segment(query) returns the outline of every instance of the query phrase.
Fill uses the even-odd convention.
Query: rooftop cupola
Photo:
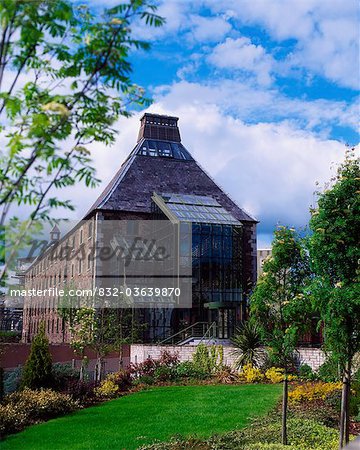
[[[50,232],[50,241],[52,242],[59,241],[60,239],[60,231],[59,227],[55,224],[51,231]]]
[[[162,140],[164,141],[181,142],[180,134],[178,126],[178,117],[147,113],[145,113],[140,120],[141,124],[138,136],[138,143],[142,138],[149,139]]]

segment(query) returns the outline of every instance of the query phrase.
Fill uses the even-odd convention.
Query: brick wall
[[[316,370],[324,363],[326,358],[324,353],[321,349],[315,348],[309,348],[305,347],[303,348],[299,348],[297,349],[299,357],[300,363],[303,364],[307,364],[314,370]]]
[[[10,370],[15,368],[24,364],[29,354],[31,345],[23,343],[13,343],[9,344],[0,344],[0,366],[6,370]],[[73,352],[73,349],[67,344],[50,344],[49,348],[53,359],[53,363],[71,363],[77,368],[79,368],[81,363],[81,358]],[[119,358],[117,352],[111,352],[105,359],[105,372],[111,372],[119,370]],[[123,345],[123,366],[128,368],[130,360],[130,349],[129,345]],[[93,370],[96,362],[96,353],[90,350],[86,350],[85,354],[89,359],[89,371]]]
[[[80,221],[70,233],[50,248],[30,267],[25,276],[25,286],[27,290],[33,289],[46,291],[50,288],[61,290],[66,290],[69,286],[76,289],[90,289],[93,285],[93,274],[94,262],[90,252],[94,249],[95,229],[95,223],[93,217],[87,221]],[[62,298],[54,295],[45,295],[43,296],[26,297],[24,304],[22,342],[30,342],[39,330],[40,323],[44,323],[46,333],[51,343],[57,343],[68,342],[70,337],[68,328],[57,312]]]
[[[179,357],[180,361],[184,361],[191,360],[192,356],[196,349],[196,346],[168,346],[146,345],[130,345],[130,363],[141,363],[150,356],[154,359],[158,359],[160,356],[162,351],[166,350],[172,353],[177,353]],[[321,364],[325,361],[325,355],[320,349],[314,348],[298,348],[299,359],[301,364],[308,364],[313,370],[317,370]],[[224,364],[231,366],[233,366],[235,357],[232,355],[233,347],[229,346],[224,346]]]

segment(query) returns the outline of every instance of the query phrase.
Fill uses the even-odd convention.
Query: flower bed
[[[335,383],[331,382],[328,383],[324,382],[314,382],[310,383],[306,383],[296,386],[293,390],[289,392],[289,401],[293,403],[310,402],[317,400],[325,400],[331,393],[341,391],[342,383],[340,382]]]

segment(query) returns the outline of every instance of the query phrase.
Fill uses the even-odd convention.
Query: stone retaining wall
[[[147,345],[130,345],[130,363],[140,363],[149,357],[157,360],[161,355],[162,351],[166,350],[172,353],[177,353],[179,357],[180,361],[184,361],[191,360],[192,356],[196,349],[196,346],[185,345],[183,346],[169,346]],[[325,360],[325,356],[321,349],[315,348],[298,348],[297,350],[299,357],[300,364],[308,364],[313,370],[317,370]],[[234,356],[232,355],[233,347],[229,346],[224,346],[224,362],[226,365],[233,366],[234,362]]]

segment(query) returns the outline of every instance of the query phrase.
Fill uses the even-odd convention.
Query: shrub
[[[30,354],[26,362],[22,373],[21,388],[25,388],[36,389],[49,387],[53,385],[54,381],[52,367],[52,360],[49,348],[49,342],[45,333],[44,324],[40,328],[39,333],[35,336],[31,346]]]
[[[65,394],[59,393],[50,389],[42,389],[37,391],[26,388],[22,391],[14,392],[5,398],[4,403],[6,405],[16,405],[16,407],[23,411],[29,416],[32,421],[45,420],[67,413],[77,408],[78,406],[70,396]]]
[[[289,401],[293,403],[310,402],[308,401],[321,400],[319,399],[325,400],[328,395],[334,392],[341,390],[342,386],[341,382],[334,383],[317,382],[313,383],[307,383],[298,386],[293,390],[289,392]]]
[[[134,378],[139,378],[143,376],[149,376],[153,377],[154,375],[155,370],[158,366],[158,363],[150,357],[149,357],[141,363],[135,364],[131,364],[131,366],[130,370],[131,374]]]
[[[301,419],[295,419],[293,418],[288,420],[288,444],[287,448],[302,450],[332,450],[337,448],[338,444],[338,431],[324,426],[313,420]],[[265,419],[256,423],[256,424],[244,431],[244,435],[243,440],[244,444],[244,449],[248,449],[248,444],[278,444],[281,434],[281,421],[273,421],[267,424]],[[260,445],[256,448],[262,448]]]
[[[22,369],[23,368],[19,367],[9,372],[5,372],[4,377],[4,389],[5,395],[9,394],[17,390],[20,386],[21,379]]]
[[[132,383],[131,374],[129,370],[118,370],[120,371],[114,373],[108,374],[107,378],[111,380],[119,387],[119,391],[126,391],[130,389],[132,385]]]
[[[186,362],[181,362],[176,368],[175,372],[177,377],[182,378],[191,378],[193,375],[195,371],[195,367],[192,361],[184,361]]]
[[[264,377],[264,376],[260,369],[254,367],[250,364],[245,364],[239,374],[239,378],[247,383],[254,383],[258,382],[263,381]]]
[[[273,367],[287,367],[288,374],[294,374],[294,375],[298,373],[299,359],[298,353],[294,352],[285,356],[282,355],[277,351],[273,349],[268,349],[263,359],[261,367],[264,372],[269,369]]]
[[[16,392],[9,395],[4,399],[3,405],[0,405],[0,433],[3,435],[19,431],[28,425],[62,415],[66,414],[78,408],[78,405],[70,396],[59,393],[49,389],[43,389],[36,391],[26,388],[22,391]]]
[[[149,357],[141,363],[136,364],[132,364],[130,369],[130,373],[133,378],[137,378],[145,376],[155,377],[155,373],[156,369],[160,367],[164,367],[174,369],[179,363],[179,359],[177,354],[172,354],[166,350],[161,353],[159,360],[154,360],[153,358]],[[167,370],[165,368],[164,372]]]
[[[232,354],[235,358],[235,365],[236,369],[240,369],[244,364],[251,364],[257,367],[258,365],[261,346],[261,341],[260,328],[256,323],[254,324],[248,321],[243,324],[241,328],[237,328],[234,335],[231,340],[232,343],[235,348],[232,352]]]
[[[352,384],[351,394],[350,398],[349,407],[349,411],[351,416],[357,416],[359,411],[360,411],[360,383],[356,379]]]
[[[104,380],[103,380],[100,385],[99,387],[95,388],[95,394],[97,397],[104,398],[114,398],[118,395],[119,391],[119,386],[112,380],[108,378]]]
[[[330,357],[320,366],[317,372],[318,376],[321,381],[328,382],[334,382],[339,381],[340,377],[338,364],[335,360]]]
[[[15,406],[10,404],[0,405],[0,438],[2,438],[7,434],[15,433],[22,430],[28,423],[28,418],[25,412],[20,410],[19,408]]]
[[[175,375],[175,370],[170,367],[163,365],[158,367],[157,367],[154,372],[154,377],[156,382],[165,382],[174,379]]]
[[[84,405],[90,404],[95,401],[96,397],[94,390],[96,386],[94,382],[90,382],[77,380],[71,380],[67,385],[65,390],[66,394],[70,395],[74,400]]]
[[[218,383],[226,384],[230,384],[235,383],[239,381],[239,379],[238,375],[234,373],[230,367],[224,366],[216,372],[215,378]]]
[[[187,378],[192,379],[203,380],[210,377],[210,374],[197,366],[191,361],[186,361],[181,363],[176,367],[175,372],[175,376],[181,378]]]
[[[217,369],[223,365],[223,348],[221,345],[217,346],[216,345],[208,346],[204,344],[199,344],[196,349],[195,353],[193,355],[192,359],[194,366],[201,371],[211,374],[215,372]]]
[[[279,383],[283,381],[284,379],[284,369],[276,368],[277,367],[272,367],[265,372],[265,376],[267,380],[271,381],[271,383]]]
[[[302,379],[310,381],[316,379],[316,375],[313,371],[311,367],[307,364],[302,364],[299,369],[299,377]]]
[[[53,368],[54,386],[59,390],[65,390],[69,382],[75,380],[79,379],[79,370],[75,369],[69,364],[56,363],[53,364]]]
[[[143,375],[137,379],[135,384],[153,385],[155,382],[155,378],[149,375]]]
[[[0,405],[0,430],[2,435],[19,431],[26,426],[39,421],[45,420],[65,414],[74,410],[79,406],[69,396],[58,393],[49,389],[37,391],[35,391],[26,388],[22,391],[16,392],[7,396],[4,401],[4,405]]]
[[[341,398],[342,394],[341,389],[339,389],[331,392],[326,395],[324,400],[325,404],[329,406],[335,410],[335,411],[340,412],[341,406]]]
[[[179,358],[178,353],[171,354],[168,350],[163,350],[160,357],[158,361],[159,366],[173,367],[177,366],[180,362]]]
[[[284,369],[283,369],[276,367],[272,367],[266,371],[265,374],[265,378],[272,383],[279,383],[283,381],[284,379]],[[288,381],[292,381],[298,378],[294,375],[290,374],[287,377]]]

